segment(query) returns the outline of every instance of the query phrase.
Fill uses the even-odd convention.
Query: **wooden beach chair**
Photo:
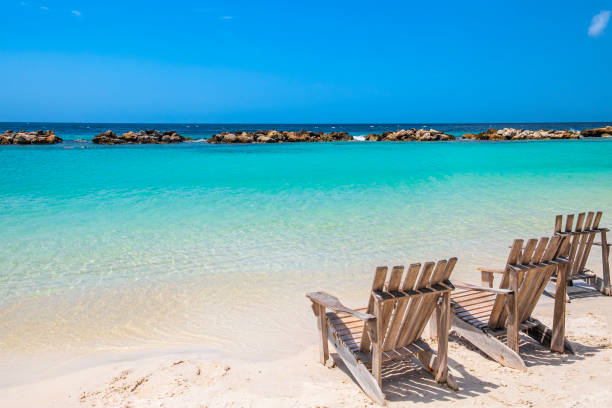
[[[585,213],[580,213],[576,216],[570,214],[565,217],[565,227],[563,228],[564,217],[561,215],[556,216],[554,231],[556,235],[567,235],[570,242],[563,256],[569,258],[567,278],[567,284],[572,285],[574,280],[583,280],[600,291],[605,295],[612,296],[612,288],[610,284],[609,254],[610,250],[610,246],[607,242],[607,235],[608,229],[599,227],[602,215],[601,211],[595,212],[588,212],[585,218]],[[593,245],[601,246],[602,252],[602,278],[598,277],[592,270],[586,268],[586,263],[590,254]],[[596,234],[600,234],[600,242],[595,242]],[[576,221],[574,225],[574,218]]]
[[[445,383],[451,388],[457,391],[457,385],[447,366],[448,332],[451,315],[450,308],[450,294],[453,289],[449,279],[457,259],[452,258],[437,263],[413,264],[407,269],[403,280],[404,266],[393,267],[386,283],[388,267],[380,267],[376,269],[367,307],[352,310],[346,307],[335,297],[323,292],[313,292],[306,295],[312,302],[313,310],[317,319],[320,336],[320,362],[326,364],[329,358],[328,340],[333,344],[339,356],[363,390],[370,398],[381,405],[385,402],[382,390],[382,362],[416,356],[439,383]],[[438,351],[436,355],[426,342],[421,339],[421,334],[435,310],[438,330]]]
[[[455,333],[467,340],[490,357],[505,366],[526,370],[525,364],[519,353],[519,332],[522,331],[544,345],[550,344],[551,351],[562,352],[566,350],[573,353],[571,345],[565,338],[565,299],[566,285],[558,284],[555,300],[553,331],[531,316],[537,303],[552,275],[556,271],[559,277],[565,277],[568,260],[560,255],[565,253],[568,240],[564,236],[556,235],[551,238],[529,239],[524,249],[522,240],[517,238],[512,245],[505,269],[499,270],[480,268],[483,286],[452,281],[457,289],[452,295],[451,302],[455,311],[451,327]],[[502,274],[499,289],[493,287],[494,274]],[[506,344],[497,339],[506,335]]]

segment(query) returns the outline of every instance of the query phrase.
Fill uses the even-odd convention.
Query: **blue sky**
[[[612,1],[384,1],[257,1],[55,0],[0,1],[0,45],[0,121],[197,122],[355,122],[433,122],[612,121],[612,27],[607,27]]]

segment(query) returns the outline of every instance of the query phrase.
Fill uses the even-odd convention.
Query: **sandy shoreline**
[[[88,368],[38,382],[0,389],[0,401],[6,407],[141,407],[274,407],[360,407],[373,405],[340,366],[330,370],[317,362],[317,344],[313,345],[291,357],[261,362],[213,358],[207,353],[189,352],[117,362]],[[463,342],[453,338],[450,344],[450,362],[461,388],[457,393],[436,384],[418,364],[410,362],[389,366],[384,369],[385,380],[383,387],[390,406],[400,406],[432,404],[436,406],[451,403],[455,406],[549,406],[578,407],[609,403],[612,399],[612,316],[612,299],[600,295],[574,299],[567,309],[567,335],[577,348],[577,355],[556,355],[522,337],[521,353],[529,368],[525,373],[502,367]],[[552,300],[543,297],[536,311],[536,317],[548,324],[552,318]]]

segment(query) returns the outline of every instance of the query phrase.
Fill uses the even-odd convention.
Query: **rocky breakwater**
[[[166,131],[162,132],[155,130],[142,130],[138,132],[126,132],[119,136],[110,130],[108,130],[95,136],[92,141],[96,144],[114,145],[117,144],[165,144],[178,143],[193,139],[185,137],[173,131]]]
[[[269,130],[271,131],[262,131],[248,132],[244,131],[230,132],[222,132],[214,135],[207,139],[207,143],[220,144],[247,143],[280,143],[303,142],[322,142],[345,141],[351,141],[355,139],[347,133],[343,132],[332,132],[328,133],[307,131],[303,130],[297,132]]]
[[[612,137],[612,126],[605,126],[607,127],[588,129],[583,130],[580,132],[583,137]]]
[[[381,134],[370,134],[364,137],[366,140],[371,141],[446,141],[455,140],[454,136],[442,132],[434,129],[414,129],[403,129],[392,132],[388,131]]]
[[[577,139],[581,137],[580,133],[572,130],[548,130],[544,129],[538,130],[529,130],[510,128],[497,129],[491,128],[487,130],[487,131],[475,134],[467,133],[463,134],[463,139],[482,140],[539,140],[562,139]]]
[[[0,134],[0,144],[4,145],[13,144],[21,144],[19,145],[34,144],[39,145],[60,143],[64,140],[56,136],[54,132],[50,130],[44,131],[41,130],[29,132],[25,131],[21,131],[15,132],[11,130],[7,130],[2,134]]]

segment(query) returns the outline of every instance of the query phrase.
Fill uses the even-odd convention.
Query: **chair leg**
[[[487,287],[492,288],[493,286],[494,275],[493,272],[485,271],[481,271],[481,279],[482,285]]]
[[[416,355],[420,362],[422,363],[429,373],[437,377],[439,370],[440,363],[438,357],[431,349],[427,347],[423,350],[416,353]],[[455,391],[458,391],[458,385],[456,380],[449,367],[447,365],[446,372],[446,380],[445,382],[448,387]]]
[[[518,273],[514,270],[510,270],[509,277],[509,288],[513,290],[513,292],[506,295],[506,302],[505,306],[507,309],[507,344],[509,348],[518,354],[519,352],[519,322],[517,298],[518,292]]]
[[[519,354],[508,347],[498,339],[469,324],[458,317],[454,315],[452,330],[459,336],[463,338],[478,348],[494,360],[504,366],[521,370],[527,370],[526,366]]]
[[[534,327],[529,328],[524,331],[525,333],[545,347],[550,347],[551,345],[552,335],[553,331],[542,323],[536,319],[532,318],[530,320],[538,324]],[[568,339],[564,339],[563,343],[564,351],[571,354],[576,354],[572,344]]]
[[[445,383],[447,380],[448,345],[448,321],[450,318],[450,293],[445,291],[441,298],[440,304],[436,306],[437,325],[438,331],[437,335],[438,339],[438,352],[439,366],[435,378],[438,383]]]
[[[607,242],[607,235],[606,231],[601,231],[602,258],[602,266],[603,284],[603,288],[602,293],[609,296],[612,295],[612,289],[610,279],[610,271],[609,256],[610,248]]]
[[[567,264],[558,265],[557,272],[557,280],[553,321],[553,326],[550,350],[561,353],[564,352],[565,335],[566,293],[566,284],[565,284],[567,273]]]
[[[372,325],[374,327],[370,329],[370,337],[372,345],[372,373],[378,384],[378,386],[382,388],[382,335],[383,328],[382,309],[382,303],[380,300],[376,299],[374,303],[374,314],[377,318]]]
[[[355,358],[353,354],[347,346],[337,340],[330,332],[329,335],[329,340],[336,350],[339,356],[365,394],[375,402],[381,405],[385,405],[385,397],[376,379],[372,375],[366,366]]]
[[[329,358],[328,337],[328,333],[327,318],[325,312],[325,307],[315,303],[313,303],[313,310],[317,318],[317,324],[320,337],[319,351],[320,359],[321,364],[326,365]]]
[[[438,323],[440,320],[440,305],[436,304],[435,310],[432,314],[429,321],[429,335],[430,339],[435,340],[439,339],[438,338]]]

